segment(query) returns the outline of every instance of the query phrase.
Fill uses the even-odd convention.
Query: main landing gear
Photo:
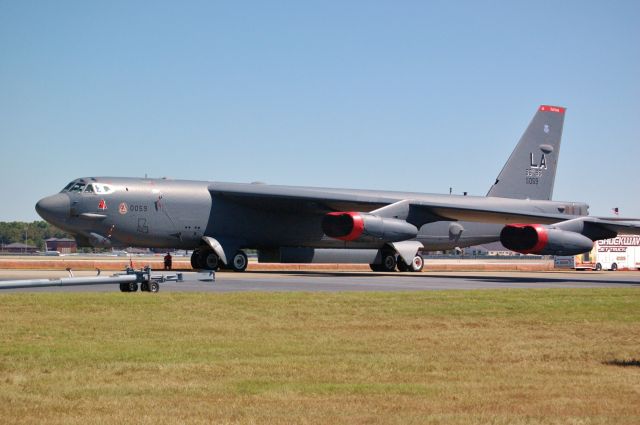
[[[402,272],[418,272],[422,271],[424,264],[423,258],[417,253],[410,264],[406,264],[402,258],[393,252],[389,251],[384,251],[381,258],[382,262],[379,264],[370,264],[371,270],[377,272],[393,272],[397,269]]]
[[[421,255],[417,254],[416,255],[410,264],[406,264],[402,258],[398,257],[398,262],[397,267],[399,271],[404,272],[421,272],[424,266],[424,261]]]
[[[228,265],[224,264],[216,253],[209,249],[197,249],[193,251],[191,258],[191,265],[194,269],[217,270],[221,268],[227,268],[237,272],[241,272],[245,271],[248,265],[248,257],[243,251],[239,250],[234,254]]]
[[[197,269],[214,270],[218,270],[222,264],[217,254],[211,250],[203,249],[197,249],[193,251],[191,258],[191,264],[192,268]]]
[[[237,272],[241,272],[245,271],[248,265],[248,257],[243,251],[239,250],[234,255],[230,263],[230,267],[233,271]]]

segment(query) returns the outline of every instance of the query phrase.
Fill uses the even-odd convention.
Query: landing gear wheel
[[[382,258],[381,271],[388,272],[394,272],[396,269],[396,257],[395,253],[388,253],[390,252],[384,253],[383,251],[382,256]]]
[[[138,286],[137,282],[130,282],[128,285],[128,292],[136,292],[138,290]]]
[[[597,271],[601,271],[602,270],[602,266],[601,263],[597,263],[595,267],[596,272]]]
[[[423,268],[424,264],[424,261],[421,255],[416,255],[413,259],[412,263],[409,267],[409,271],[414,272],[421,272]]]
[[[146,282],[142,282],[140,286],[140,290],[144,292],[148,292],[149,290],[149,284]]]
[[[199,264],[203,269],[212,270],[216,270],[220,265],[219,257],[215,252],[211,251],[203,251],[199,257]]]
[[[152,293],[157,293],[159,290],[160,286],[158,282],[153,280],[149,282],[148,287],[148,291]]]
[[[419,255],[416,255],[412,260],[411,264],[407,265],[404,260],[400,257],[398,257],[397,262],[397,267],[400,272],[418,272],[422,271],[424,264],[423,258]]]
[[[199,261],[200,255],[201,255],[199,250],[194,250],[192,254],[190,259],[191,267],[194,269],[199,269],[200,267]]]
[[[400,272],[405,272],[410,271],[410,267],[407,265],[403,259],[399,257],[397,261],[397,267]]]
[[[613,271],[617,271],[618,267],[616,263],[614,263],[611,265],[611,269],[609,270]]]
[[[242,251],[238,251],[233,257],[231,262],[230,267],[234,272],[244,272],[248,265],[248,259],[246,254]]]

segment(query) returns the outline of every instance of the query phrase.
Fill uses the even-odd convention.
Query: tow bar
[[[130,268],[126,268],[124,272],[114,274],[107,277],[100,276],[99,268],[97,276],[89,277],[74,277],[72,271],[67,269],[71,277],[61,278],[0,281],[0,289],[36,288],[41,287],[54,287],[109,284],[119,284],[119,287],[122,292],[136,292],[139,287],[141,291],[156,293],[160,288],[160,283],[171,281],[179,282],[183,282],[183,273],[177,273],[169,275],[159,274],[153,275],[149,266],[137,270]]]

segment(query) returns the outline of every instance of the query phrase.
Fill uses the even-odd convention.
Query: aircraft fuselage
[[[77,179],[61,192],[38,202],[36,209],[43,218],[93,246],[131,246],[174,249],[195,249],[201,246],[203,235],[232,242],[238,248],[254,248],[261,249],[282,247],[343,248],[380,248],[385,242],[368,242],[345,241],[327,237],[322,231],[321,222],[327,212],[348,210],[353,206],[363,213],[407,198],[434,203],[443,202],[464,205],[498,205],[539,213],[562,213],[574,215],[587,215],[587,205],[580,203],[465,196],[343,189],[306,188],[252,184],[220,183],[156,179],[99,177]],[[498,240],[503,224],[439,221],[435,220],[420,227],[416,240],[423,244],[425,250],[440,250],[466,246]],[[312,201],[306,203],[281,201],[275,206],[266,201],[261,208],[254,202],[243,202],[242,195],[232,198],[218,193],[218,188],[237,191],[254,191],[263,187],[269,188],[285,200],[287,193],[295,193],[300,190],[329,194],[335,199],[320,204]],[[358,202],[357,206],[350,205],[348,198]]]

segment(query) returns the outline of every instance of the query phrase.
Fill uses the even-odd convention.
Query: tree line
[[[73,238],[73,236],[62,230],[44,221],[23,222],[16,221],[12,222],[0,222],[0,245],[3,246],[16,242],[34,246],[41,250],[45,250],[45,245],[44,240],[50,238]]]

